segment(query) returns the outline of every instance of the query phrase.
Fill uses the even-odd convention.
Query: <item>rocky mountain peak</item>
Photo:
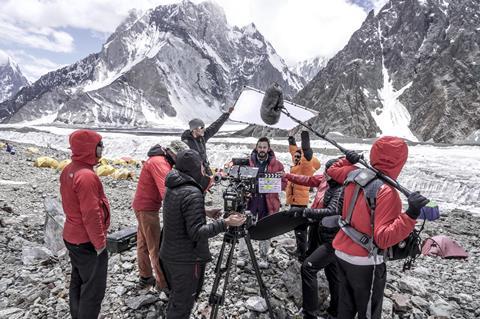
[[[21,88],[28,85],[29,83],[28,81],[21,71],[17,63],[9,56],[2,53],[0,57],[0,102],[7,100],[14,96]]]
[[[480,51],[479,46],[480,2],[467,0],[428,0],[422,1],[411,0],[407,1],[389,1],[375,16],[371,11],[362,25],[352,36],[347,45],[330,60],[328,64],[296,97],[296,102],[315,108],[322,114],[314,120],[315,125],[325,131],[337,131],[360,137],[373,137],[383,134],[399,135],[412,140],[444,142],[459,142],[480,129],[480,81]]]

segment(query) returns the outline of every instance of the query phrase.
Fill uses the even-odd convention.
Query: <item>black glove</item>
[[[295,145],[296,147],[296,142],[294,136],[289,136],[288,139],[289,145]]]
[[[289,215],[296,218],[298,217],[302,217],[305,208],[299,207],[291,207],[289,211],[288,212]]]
[[[414,192],[409,195],[408,200],[408,207],[406,211],[406,214],[413,219],[417,219],[421,212],[421,209],[427,204],[428,204],[429,200],[417,191]]]
[[[310,143],[309,132],[307,131],[302,131],[301,134],[301,146],[303,150],[309,149],[311,148]]]
[[[362,156],[356,152],[352,150],[349,150],[345,152],[346,158],[351,164],[354,164],[358,163]]]
[[[302,131],[301,134],[301,146],[304,156],[307,161],[310,161],[313,157],[313,151],[311,148],[310,144],[310,140],[308,131]]]
[[[314,219],[316,220],[319,215],[315,211],[315,209],[309,208],[305,208],[303,212],[303,217],[309,218],[310,219]]]

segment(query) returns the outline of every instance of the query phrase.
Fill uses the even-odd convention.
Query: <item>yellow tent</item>
[[[31,155],[34,154],[38,154],[40,152],[38,148],[34,147],[28,147],[26,150],[27,153]]]
[[[128,164],[125,160],[121,159],[115,159],[112,164],[115,165],[119,165],[126,166]]]
[[[99,163],[102,165],[109,165],[111,161],[111,160],[108,159],[104,157],[102,157],[101,159],[100,157]]]
[[[35,160],[34,165],[36,167],[57,168],[59,164],[58,161],[50,157],[45,157],[45,156],[43,157],[39,157]]]
[[[63,160],[58,163],[57,170],[62,171],[63,171],[63,170],[67,165],[71,163],[71,160],[70,159],[66,159],[64,160]]]
[[[113,178],[119,180],[133,179],[135,175],[134,172],[129,171],[128,169],[123,168],[115,171],[113,175]]]
[[[96,170],[96,174],[99,176],[108,176],[114,173],[116,170],[113,166],[109,165],[99,165]]]

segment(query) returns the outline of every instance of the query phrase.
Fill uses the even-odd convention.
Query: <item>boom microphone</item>
[[[281,88],[275,81],[266,91],[264,97],[262,101],[260,112],[261,117],[264,122],[269,125],[273,125],[279,122],[280,116],[282,112],[281,111],[283,108],[283,94]]]

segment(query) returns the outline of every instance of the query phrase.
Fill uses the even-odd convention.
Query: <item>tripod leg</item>
[[[253,248],[248,231],[245,235],[245,240],[252,263],[257,280],[259,284],[261,294],[264,299],[266,303],[270,318],[275,318],[272,307],[270,303],[266,287],[261,276],[256,257]]]
[[[211,306],[211,311],[210,318],[213,319],[217,317],[218,313],[219,305],[223,304],[226,292],[232,260],[236,242],[238,241],[236,233],[232,234],[228,232],[224,235],[224,239],[217,262],[215,270],[215,277],[209,299],[209,303]],[[222,271],[221,265],[222,263],[226,242],[230,242],[231,246],[228,255],[226,263],[226,273],[224,281],[222,294],[220,297],[217,293],[218,287],[220,283]]]

